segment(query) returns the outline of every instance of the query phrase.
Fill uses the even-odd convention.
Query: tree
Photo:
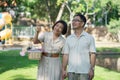
[[[57,0],[37,0],[37,2],[35,6],[34,7],[34,14],[36,14],[35,18],[36,17],[39,17],[41,19],[46,19],[50,22],[55,22],[57,16],[60,6],[61,5],[55,5],[57,4]],[[37,8],[37,9],[36,10],[36,8]]]
[[[115,40],[116,39],[118,41],[120,41],[120,17],[119,20],[117,20],[111,19],[109,25],[107,25],[108,30],[111,34],[112,32],[112,34]]]
[[[106,23],[109,24],[109,21],[112,19],[118,19],[118,18],[120,15],[120,3],[118,3],[120,0],[113,0],[115,1],[111,0],[4,0],[7,1],[8,5],[8,7],[13,8],[17,8],[15,9],[17,18],[18,18],[19,14],[19,13],[24,12],[24,13],[29,12],[31,13],[31,18],[37,19],[38,18],[42,20],[49,21],[47,22],[54,23],[56,21],[56,17],[57,17],[62,4],[65,2],[67,2],[68,7],[69,5],[69,9],[68,11],[68,8],[66,7],[62,8],[64,9],[63,15],[62,13],[61,19],[63,19],[67,21],[71,20],[70,19],[70,15],[69,12],[70,9],[73,14],[77,12],[79,12],[83,14],[89,14],[93,14],[91,17],[91,15],[88,17],[92,19],[91,20],[93,23],[94,21],[96,25],[105,25]],[[16,6],[12,6],[9,4],[12,4],[12,1],[16,1]],[[4,10],[8,8],[2,6],[2,9],[0,6],[0,10],[2,11],[6,11]]]

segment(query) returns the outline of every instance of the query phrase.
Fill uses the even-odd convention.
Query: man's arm
[[[91,54],[90,52],[90,65],[91,63],[89,74],[89,80],[92,80],[94,77],[94,71],[96,59],[96,54],[92,52]]]
[[[66,70],[68,62],[68,54],[64,54],[63,56],[62,63],[62,67],[65,71]]]
[[[96,60],[96,53],[92,52],[90,54],[90,60],[91,68],[94,69]]]
[[[62,65],[62,76],[63,80],[64,80],[65,77],[66,79],[67,74],[66,67],[67,69],[68,59],[68,54],[63,54]]]

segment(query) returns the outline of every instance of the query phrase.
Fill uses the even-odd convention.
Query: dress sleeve
[[[39,32],[38,39],[40,42],[44,42],[45,36],[45,32],[41,32],[40,34]]]

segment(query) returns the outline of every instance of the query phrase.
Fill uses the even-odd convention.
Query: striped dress
[[[37,80],[61,80],[62,76],[61,74],[62,74],[61,72],[62,66],[60,57],[50,57],[42,56],[42,57],[39,63],[38,69]],[[59,54],[60,54],[64,44],[65,40],[62,36],[59,36],[58,39],[57,39],[53,41],[53,32],[46,32],[42,34],[39,34],[38,39],[43,42],[44,42],[43,46],[44,52],[46,52],[50,54],[54,53]]]

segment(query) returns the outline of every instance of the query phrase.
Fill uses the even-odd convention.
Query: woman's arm
[[[38,39],[39,32],[36,32],[36,33],[33,39],[33,43],[36,44],[40,43],[40,41]]]
[[[41,27],[39,26],[37,26],[36,29],[36,33],[33,39],[33,43],[36,44],[40,43],[39,39],[38,41],[38,36],[41,31]]]

